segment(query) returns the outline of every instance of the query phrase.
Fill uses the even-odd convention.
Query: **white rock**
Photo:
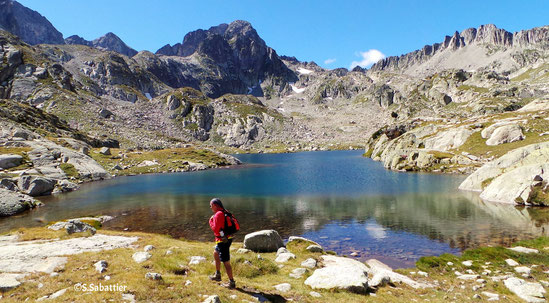
[[[352,292],[363,293],[367,292],[368,282],[368,272],[369,268],[364,264],[353,259],[328,255],[321,256],[325,267],[315,270],[313,274],[305,280],[305,284],[315,289],[336,289],[347,290]]]
[[[447,262],[448,267],[449,266],[453,266],[455,264],[452,262]]]
[[[161,274],[152,272],[147,272],[145,276],[146,279],[153,280],[161,280],[163,279]]]
[[[0,291],[3,292],[17,287],[22,284],[17,280],[18,275],[10,274],[0,274]]]
[[[289,253],[289,251],[284,247],[280,247],[277,251],[276,255],[278,256],[283,253]]]
[[[108,266],[108,263],[104,260],[100,260],[94,264],[95,269],[100,273],[102,273],[106,271]]]
[[[497,294],[489,292],[484,291],[480,293],[482,294],[482,295],[488,298],[488,301],[492,301],[499,300],[499,294]]]
[[[417,274],[425,277],[428,277],[428,273],[422,271],[418,271]]]
[[[423,288],[432,287],[432,285],[417,282],[406,276],[393,272],[391,268],[385,264],[375,259],[371,259],[366,261],[366,263],[369,267],[368,274],[368,281],[369,287],[378,287],[382,286],[387,283],[399,284],[400,283],[405,284],[414,288]]]
[[[186,286],[188,286],[192,284],[192,281],[188,280],[186,280],[185,285]]]
[[[316,260],[312,258],[309,258],[307,259],[301,263],[301,266],[308,268],[315,268],[317,264],[317,262]]]
[[[122,295],[122,299],[123,301],[127,301],[131,303],[132,303],[136,302],[135,297],[136,296],[130,293],[125,293],[123,294]]]
[[[292,288],[290,284],[288,283],[283,283],[281,284],[275,285],[274,288],[279,291],[284,293],[290,291]]]
[[[530,276],[532,271],[529,267],[523,266],[518,266],[514,268],[517,273],[522,274],[527,274],[525,275]]]
[[[167,250],[165,254],[168,255],[172,255],[173,253],[173,251],[171,250]]]
[[[133,254],[132,257],[135,262],[140,263],[144,262],[151,258],[152,256],[150,253],[146,252],[137,252]]]
[[[486,145],[492,146],[501,144],[514,142],[517,141],[524,140],[525,137],[522,131],[522,128],[517,124],[510,124],[498,127],[497,127],[490,136],[486,142]]]
[[[297,268],[293,270],[292,271],[289,275],[291,277],[297,279],[301,278],[307,271],[307,269],[303,268]]]
[[[318,298],[322,297],[323,296],[319,293],[314,291],[311,291],[309,294],[313,297]]]
[[[153,250],[155,247],[152,245],[148,245],[144,247],[144,251],[148,252],[149,251]]]
[[[545,302],[544,296],[545,290],[540,283],[532,282],[527,282],[523,280],[518,278],[513,277],[505,280],[504,285],[511,291],[521,298],[528,302]]]
[[[189,264],[190,265],[196,265],[206,261],[206,258],[202,256],[192,256],[190,261]]]
[[[532,253],[539,253],[539,250],[530,248],[526,248],[521,246],[515,246],[517,247],[508,248],[508,249],[516,252],[529,254]]]
[[[252,252],[251,250],[243,248],[240,248],[235,252],[239,254],[244,254]]]
[[[469,267],[471,267],[473,263],[473,261],[469,260],[461,262],[464,266]]]
[[[297,257],[292,253],[281,253],[280,256],[279,254],[275,260],[275,262],[280,263],[284,263],[290,260],[290,259],[294,259]]]
[[[219,297],[220,296],[214,295],[212,296],[207,296],[207,298],[202,302],[205,303],[221,303],[221,301]]]
[[[64,288],[66,289],[62,289],[52,294],[47,298],[49,299],[53,299],[57,298],[61,296],[66,292],[68,288]]]
[[[520,264],[512,259],[507,259],[504,261],[508,264],[507,265],[514,267],[519,265]]]
[[[465,274],[466,275],[461,275],[457,277],[458,279],[465,280],[475,280],[480,278],[480,276],[479,275]]]

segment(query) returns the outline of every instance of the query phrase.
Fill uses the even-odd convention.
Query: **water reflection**
[[[115,216],[115,220],[107,223],[105,227],[111,229],[153,232],[200,241],[212,241],[212,236],[207,222],[211,214],[207,203],[212,196],[221,196],[226,206],[236,214],[243,228],[236,239],[241,240],[246,233],[262,229],[276,229],[285,238],[294,235],[302,235],[318,242],[328,249],[347,255],[353,254],[359,259],[377,258],[396,267],[411,266],[421,256],[436,255],[446,252],[457,253],[461,250],[482,245],[508,245],[513,241],[547,234],[545,229],[549,219],[549,210],[544,208],[518,208],[511,205],[482,202],[476,194],[454,191],[462,178],[458,177],[422,174],[405,174],[386,171],[378,164],[362,158],[355,152],[338,152],[334,153],[308,153],[288,155],[248,155],[244,161],[268,165],[227,170],[219,170],[188,174],[154,175],[118,179],[87,185],[78,192],[44,199],[46,206],[17,217],[0,220],[0,231],[5,231],[21,226],[44,225],[35,218],[46,222],[80,216],[105,214]]]

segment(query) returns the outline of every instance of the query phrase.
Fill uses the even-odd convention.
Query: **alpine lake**
[[[323,151],[285,154],[244,154],[236,155],[244,164],[239,166],[188,173],[159,174],[122,177],[82,185],[80,190],[70,193],[39,198],[45,205],[21,215],[0,220],[0,233],[21,227],[42,226],[47,222],[85,216],[108,215],[116,217],[103,225],[105,229],[151,232],[201,241],[214,241],[207,221],[212,214],[208,202],[212,197],[219,197],[240,222],[241,228],[235,239],[241,242],[247,233],[265,229],[276,229],[285,240],[290,236],[301,236],[317,242],[326,249],[362,260],[375,258],[393,267],[412,267],[419,257],[450,253],[459,254],[462,250],[483,245],[508,245],[515,241],[545,235],[549,222],[549,209],[483,202],[476,193],[457,191],[465,176],[395,172],[384,169],[380,163],[362,157],[362,151]]]

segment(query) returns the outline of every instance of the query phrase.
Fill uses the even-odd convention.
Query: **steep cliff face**
[[[3,29],[16,35],[26,42],[32,45],[39,44],[64,44],[63,36],[48,20],[37,12],[27,8],[15,1],[9,0],[0,0],[0,29]]]
[[[110,32],[105,35],[92,41],[88,41],[81,37],[76,35],[71,36],[64,40],[66,44],[73,44],[84,45],[101,49],[105,50],[114,51],[127,56],[132,57],[137,54],[137,51],[130,47],[119,38],[118,36],[111,32]]]
[[[504,71],[512,72],[537,59],[541,53],[549,53],[549,26],[540,27],[513,33],[497,28],[494,24],[482,25],[478,28],[469,28],[460,33],[456,31],[453,36],[446,36],[443,42],[427,45],[423,48],[400,56],[391,56],[380,61],[371,67],[370,71],[384,71],[401,72],[407,74],[418,74],[426,75],[449,68],[466,68],[470,69],[489,68]],[[524,49],[531,50],[526,56],[535,58],[525,58]]]

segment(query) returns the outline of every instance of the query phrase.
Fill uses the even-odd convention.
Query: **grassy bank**
[[[316,290],[323,297],[317,298],[310,295],[312,289],[304,284],[305,279],[313,273],[311,269],[301,278],[292,278],[288,275],[307,258],[320,259],[321,253],[312,253],[305,250],[307,243],[300,242],[287,248],[298,257],[282,265],[275,263],[276,253],[261,253],[259,259],[257,253],[240,254],[236,251],[243,243],[234,243],[232,247],[232,262],[237,283],[237,289],[229,290],[221,283],[210,281],[207,276],[214,271],[212,252],[214,244],[175,239],[162,235],[109,231],[98,231],[103,234],[112,235],[139,236],[134,248],[121,248],[108,251],[85,253],[69,256],[65,268],[53,276],[39,273],[31,274],[21,286],[2,294],[4,301],[22,302],[28,299],[32,301],[66,288],[67,292],[56,300],[66,302],[96,302],[121,301],[124,293],[135,295],[136,301],[201,302],[209,295],[219,295],[222,302],[256,301],[255,297],[260,296],[281,302],[292,300],[296,302],[451,302],[469,301],[476,294],[486,291],[499,294],[501,302],[523,302],[508,290],[501,281],[493,281],[492,277],[511,274],[521,278],[504,260],[510,258],[532,269],[532,277],[524,280],[537,281],[546,279],[545,271],[549,269],[549,241],[547,237],[515,243],[519,245],[539,249],[541,253],[535,254],[518,253],[502,247],[485,247],[466,251],[460,256],[445,254],[438,257],[423,257],[417,263],[417,268],[396,270],[418,281],[430,283],[436,286],[426,289],[415,289],[402,285],[386,286],[369,295],[354,294],[343,291]],[[20,239],[31,240],[53,238],[84,237],[90,235],[68,235],[43,228],[30,228],[11,232],[19,235]],[[124,291],[106,291],[96,292],[77,290],[73,287],[76,283],[126,286]],[[153,245],[152,258],[142,263],[133,262],[132,255],[147,245]],[[456,277],[455,271],[464,273],[471,271],[480,276],[480,280],[461,280]],[[98,273],[92,264],[103,259],[109,263],[106,273]],[[290,283],[292,288],[289,292],[279,293],[273,286],[281,283]],[[156,281],[145,279],[146,272],[154,272],[162,274],[162,280]],[[192,256],[206,256],[206,261],[196,265],[188,265]],[[473,261],[471,267],[461,263],[467,260]],[[224,283],[228,279],[223,272]]]

